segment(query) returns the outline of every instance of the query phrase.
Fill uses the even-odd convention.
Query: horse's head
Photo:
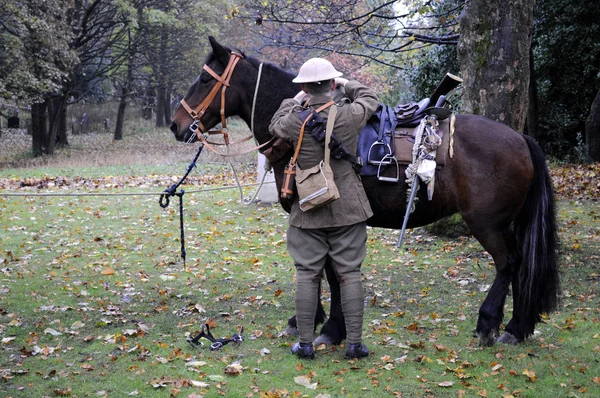
[[[170,128],[178,141],[194,141],[198,139],[194,132],[197,125],[203,133],[215,126],[226,117],[234,115],[241,115],[243,104],[242,100],[243,96],[241,85],[246,77],[242,66],[236,67],[237,62],[244,57],[219,44],[213,37],[209,37],[209,41],[212,47],[212,51],[208,57],[202,72],[191,87],[174,114]],[[222,95],[223,90],[226,90],[226,95]]]

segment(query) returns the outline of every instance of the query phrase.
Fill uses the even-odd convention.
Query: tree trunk
[[[145,91],[143,104],[142,109],[142,115],[143,119],[148,120],[152,119],[152,111],[155,99],[154,90],[151,84],[149,82]]]
[[[168,95],[167,92],[167,84],[166,77],[167,71],[165,70],[166,66],[166,62],[158,62],[157,85],[157,98],[156,127],[164,127],[170,123],[170,117],[169,102],[166,100]],[[158,59],[166,59],[168,40],[168,34],[165,29],[162,31]]]
[[[164,110],[165,108],[163,103],[165,98],[164,91],[164,87],[163,83],[159,81],[157,89],[157,99],[156,110],[155,127],[164,127]]]
[[[166,89],[165,91],[165,95],[163,103],[164,111],[163,110],[164,120],[164,124],[165,126],[169,126],[171,122],[171,118],[170,95],[171,90],[170,89]]]
[[[586,121],[585,125],[586,143],[589,157],[594,161],[600,161],[600,90],[599,90],[591,106],[590,113]]]
[[[58,145],[64,147],[69,145],[67,133],[67,109],[66,98],[63,96],[61,96],[62,106],[61,112],[58,116],[59,118],[57,127],[58,137]]]
[[[481,115],[505,123],[521,133],[524,129],[528,106],[529,66],[529,48],[530,50],[534,0],[502,0],[491,2],[487,0],[471,0],[466,5],[460,20],[461,33],[457,51],[465,88],[463,98],[463,107],[465,112]]]
[[[61,120],[65,106],[65,100],[63,95],[51,95],[46,98],[46,104],[48,112],[48,133],[45,139],[45,153],[53,156],[57,141],[59,143],[59,131],[61,123]]]
[[[123,128],[125,116],[125,112],[127,105],[127,95],[128,97],[127,89],[123,88],[121,97],[118,109],[117,117],[113,139],[116,140],[122,140],[123,136]]]
[[[531,46],[530,51],[530,69],[529,97],[529,104],[527,114],[527,122],[526,131],[528,135],[537,140],[538,134],[538,103],[537,82],[535,73],[535,69],[533,53],[533,49]]]
[[[46,130],[46,104],[43,102],[39,102],[31,105],[32,129],[32,148],[33,156],[36,157],[43,155],[44,151],[44,147],[47,135]]]

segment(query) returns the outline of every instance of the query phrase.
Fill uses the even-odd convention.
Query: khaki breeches
[[[301,229],[290,225],[287,234],[288,249],[295,262],[297,273],[296,293],[295,297],[296,313],[300,342],[308,343],[313,341],[314,327],[314,320],[318,303],[318,296],[319,282],[322,277],[326,259],[330,257],[333,269],[337,276],[340,284],[342,307],[346,323],[347,339],[349,343],[360,343],[362,338],[362,325],[364,310],[364,295],[361,280],[361,273],[360,268],[366,253],[366,223],[361,223],[343,227],[316,229]]]

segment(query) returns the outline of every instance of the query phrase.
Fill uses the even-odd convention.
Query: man
[[[367,356],[369,352],[362,342],[362,330],[364,307],[364,298],[360,268],[366,253],[366,220],[373,214],[360,179],[349,162],[331,157],[330,162],[341,198],[321,207],[305,212],[300,209],[297,197],[292,205],[287,236],[288,249],[295,262],[297,273],[295,301],[299,340],[292,348],[292,353],[301,358],[314,358],[313,336],[315,315],[318,303],[319,282],[322,277],[326,257],[330,257],[340,284],[342,305],[347,331],[347,343],[346,358],[358,358]],[[314,57],[303,64],[294,82],[301,83],[302,90],[292,99],[285,99],[272,119],[269,129],[272,135],[286,139],[296,147],[302,121],[297,111],[302,109],[300,103],[308,100],[308,106],[314,110],[332,100],[333,90],[338,86],[343,86],[347,97],[339,104],[332,135],[342,142],[351,154],[356,153],[358,134],[379,105],[378,98],[372,90],[357,82],[341,78],[342,73],[338,72],[328,60]],[[307,169],[320,163],[324,158],[324,147],[306,130],[297,161],[299,168]],[[327,108],[319,114],[326,120],[331,108]]]

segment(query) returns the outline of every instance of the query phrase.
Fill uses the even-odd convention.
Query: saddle
[[[434,115],[439,123],[437,133],[442,139],[442,145],[437,149],[436,160],[438,170],[445,165],[449,147],[449,134],[450,128],[449,117],[452,112],[440,106],[429,107],[431,100],[427,98],[417,103],[400,104],[393,109],[387,105],[381,104],[366,125],[361,131],[358,139],[357,152],[357,157],[362,160],[363,166],[360,171],[360,176],[377,176],[380,181],[397,182],[401,179],[400,174],[400,166],[411,164],[413,159],[412,154],[416,132],[424,117]],[[439,99],[435,105],[442,105],[446,97]]]
[[[416,133],[423,119],[428,116],[434,116],[438,123],[436,133],[442,140],[441,146],[438,147],[435,156],[437,170],[444,166],[448,157],[450,124],[448,119],[452,112],[443,106],[447,103],[445,98],[463,82],[460,77],[447,73],[430,96],[418,102],[413,102],[397,105],[394,109],[382,103],[358,136],[357,158],[363,162],[363,166],[360,172],[361,176],[377,176],[380,181],[398,182],[400,178],[400,165],[410,165],[413,160],[412,154]]]

